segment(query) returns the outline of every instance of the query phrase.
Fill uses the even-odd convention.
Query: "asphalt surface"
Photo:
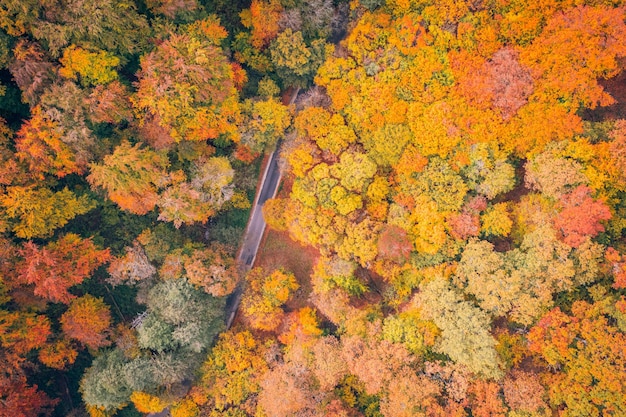
[[[278,156],[276,151],[270,155],[267,166],[264,180],[249,220],[247,228],[240,252],[239,261],[243,267],[249,269],[253,265],[266,225],[262,212],[262,207],[267,200],[274,197],[277,191],[281,175],[278,165]]]
[[[243,239],[237,260],[242,276],[252,268],[266,227],[266,223],[263,217],[262,210],[263,204],[268,200],[276,196],[282,173],[278,164],[279,156],[280,142],[276,144],[276,149],[270,156],[263,175],[261,187],[257,194]],[[233,322],[243,294],[243,286],[241,281],[235,291],[228,297],[225,310],[226,324],[226,328],[229,329]],[[169,407],[158,413],[149,413],[145,417],[170,417]],[[297,97],[299,89],[296,89],[289,102],[293,103]]]
[[[263,177],[261,187],[257,194],[244,236],[237,260],[239,264],[240,273],[243,275],[252,268],[266,227],[266,223],[263,217],[262,208],[265,202],[276,195],[281,177],[281,173],[278,164],[278,153],[279,145],[276,150],[270,156]],[[230,328],[242,297],[243,289],[242,283],[240,283],[235,291],[228,298],[226,308],[226,328]]]

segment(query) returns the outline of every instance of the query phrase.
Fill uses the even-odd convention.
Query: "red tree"
[[[55,242],[50,243],[42,248],[31,242],[25,243],[19,253],[22,259],[17,265],[16,284],[34,284],[34,294],[52,301],[67,303],[75,297],[68,292],[69,288],[80,283],[96,269],[110,259],[109,249],[101,250],[89,239],[83,239],[74,234],[67,234]]]
[[[68,336],[83,343],[92,349],[97,349],[100,347],[109,345],[110,343],[107,339],[107,335],[111,320],[111,316],[109,308],[100,298],[96,298],[90,295],[86,295],[72,301],[70,307],[62,316],[60,320],[63,332]]]
[[[38,390],[37,385],[32,386],[28,386],[24,377],[14,378],[0,377],[0,416],[23,417],[34,417],[49,416],[52,411],[53,406],[59,401],[50,399],[46,394]]]
[[[560,197],[560,203],[561,211],[554,220],[554,224],[556,229],[560,234],[564,242],[573,247],[577,247],[584,241],[586,236],[594,237],[599,233],[604,231],[604,228],[600,221],[611,219],[611,213],[609,209],[603,202],[594,200],[590,195],[592,191],[587,187],[581,184],[571,192]]]

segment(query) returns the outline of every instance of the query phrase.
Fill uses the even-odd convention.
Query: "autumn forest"
[[[0,0],[0,417],[135,417],[161,412],[176,417],[626,417],[626,2],[615,0]],[[277,152],[282,178],[277,194],[261,206],[267,226],[253,269],[243,268],[237,257],[270,153]]]

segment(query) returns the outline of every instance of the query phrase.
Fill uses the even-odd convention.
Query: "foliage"
[[[112,68],[118,66],[120,62],[119,58],[102,50],[92,52],[73,45],[65,49],[62,57],[59,61],[63,66],[59,71],[61,75],[72,80],[80,77],[80,82],[85,85],[94,85],[107,84],[118,77],[117,72]]]
[[[147,301],[148,315],[137,329],[139,346],[145,349],[151,349],[158,352],[162,352],[180,349],[193,352],[201,352],[209,346],[214,336],[221,329],[221,309],[224,301],[197,290],[184,279],[162,281],[150,289]]]
[[[264,349],[249,331],[237,332],[231,330],[221,334],[219,339],[213,348],[202,369],[202,383],[207,389],[214,402],[216,409],[221,410],[227,407],[240,404],[247,398],[260,390],[259,384],[261,375],[267,371],[267,365],[263,355]]]
[[[105,263],[110,259],[109,249],[99,249],[91,239],[83,239],[75,234],[67,234],[57,240],[48,244],[44,247],[40,247],[32,242],[25,243],[19,253],[14,280],[15,285],[34,285],[34,294],[54,302],[68,303],[77,297],[67,291],[73,286],[79,284],[89,277],[94,270]],[[77,314],[82,307],[78,307]]]
[[[466,365],[469,369],[486,378],[496,378],[502,375],[495,347],[495,341],[488,331],[490,320],[486,314],[468,302],[463,300],[443,279],[440,278],[423,286],[423,290],[415,299],[415,303],[420,307],[425,317],[431,319],[440,330],[441,334],[434,347],[435,350],[447,355],[456,362]]]
[[[157,191],[169,182],[167,171],[169,164],[167,157],[162,153],[158,153],[148,148],[142,148],[140,144],[131,145],[129,141],[124,141],[114,150],[113,154],[105,156],[103,164],[91,164],[91,172],[87,178],[93,186],[103,188],[107,193],[108,197],[122,208],[136,214],[145,214],[153,209],[158,199]]]
[[[17,237],[29,239],[35,237],[50,237],[55,229],[63,227],[72,219],[79,215],[87,213],[94,208],[94,202],[85,195],[78,196],[67,188],[56,192],[44,187],[40,188],[16,186],[7,187],[7,193],[0,196],[0,204],[11,228]]]
[[[138,74],[137,93],[132,99],[136,113],[141,123],[146,123],[153,120],[166,131],[168,135],[176,141],[187,140],[199,141],[216,138],[223,133],[234,139],[238,139],[232,122],[238,118],[238,108],[237,93],[233,84],[233,70],[219,46],[203,43],[203,39],[187,35],[173,35],[152,52],[141,59],[141,69]]]
[[[561,371],[547,377],[550,389],[548,393],[552,406],[565,406],[564,414],[570,416],[598,416],[605,412],[620,414],[625,409],[623,388],[619,381],[623,380],[626,371],[624,367],[624,334],[609,323],[606,315],[609,299],[591,304],[578,300],[572,307],[572,315],[566,314],[558,308],[550,310],[531,330],[528,336],[530,349],[550,364],[563,366]]]
[[[60,320],[63,332],[70,338],[77,340],[92,349],[96,349],[111,344],[107,339],[107,335],[111,322],[111,316],[109,308],[102,300],[88,294],[84,296],[71,301],[69,309],[62,316]]]
[[[5,0],[0,6],[0,104],[7,120],[0,120],[0,364],[0,416],[126,416],[168,408],[173,416],[326,416],[331,417],[623,415],[626,314],[626,261],[623,238],[626,227],[626,121],[620,120],[626,36],[623,4],[618,1],[294,0],[99,0]],[[234,255],[249,214],[261,154],[280,145],[282,189],[262,207],[267,224],[303,244],[307,267],[289,274],[283,246],[256,261],[264,268],[249,270],[242,294],[235,290],[240,272]],[[229,294],[228,312],[243,297],[233,328],[218,337]]]
[[[279,325],[282,311],[281,306],[286,302],[293,291],[297,290],[299,286],[293,274],[289,272],[281,270],[276,270],[269,274],[259,268],[255,268],[247,274],[246,279],[248,283],[248,287],[242,300],[242,310],[249,319],[252,327],[264,330],[273,330]]]

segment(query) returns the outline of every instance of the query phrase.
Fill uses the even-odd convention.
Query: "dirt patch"
[[[593,110],[589,109],[584,110],[581,116],[585,121],[599,122],[609,120],[614,120],[623,118],[626,113],[626,71],[622,71],[619,75],[607,80],[599,80],[598,82],[604,89],[608,93],[615,99],[615,103],[606,107],[599,107]],[[621,68],[626,68],[626,62],[621,62]]]
[[[309,300],[309,296],[312,290],[310,277],[314,266],[320,254],[318,250],[310,246],[304,246],[292,240],[286,232],[278,232],[268,228],[265,233],[260,245],[255,262],[253,267],[260,267],[269,273],[277,269],[282,268],[293,273],[300,287],[290,298],[284,307],[286,314],[307,306],[313,307]],[[253,330],[248,326],[239,308],[234,319],[233,327],[247,328],[257,336],[277,335],[278,333]]]
[[[287,232],[278,232],[270,229],[266,233],[260,247],[254,267],[261,267],[270,272],[281,267],[294,274],[300,286],[285,307],[286,311],[292,311],[301,308],[310,304],[308,300],[311,289],[310,277],[314,266],[319,256],[319,251],[311,246],[303,246],[290,238]]]

